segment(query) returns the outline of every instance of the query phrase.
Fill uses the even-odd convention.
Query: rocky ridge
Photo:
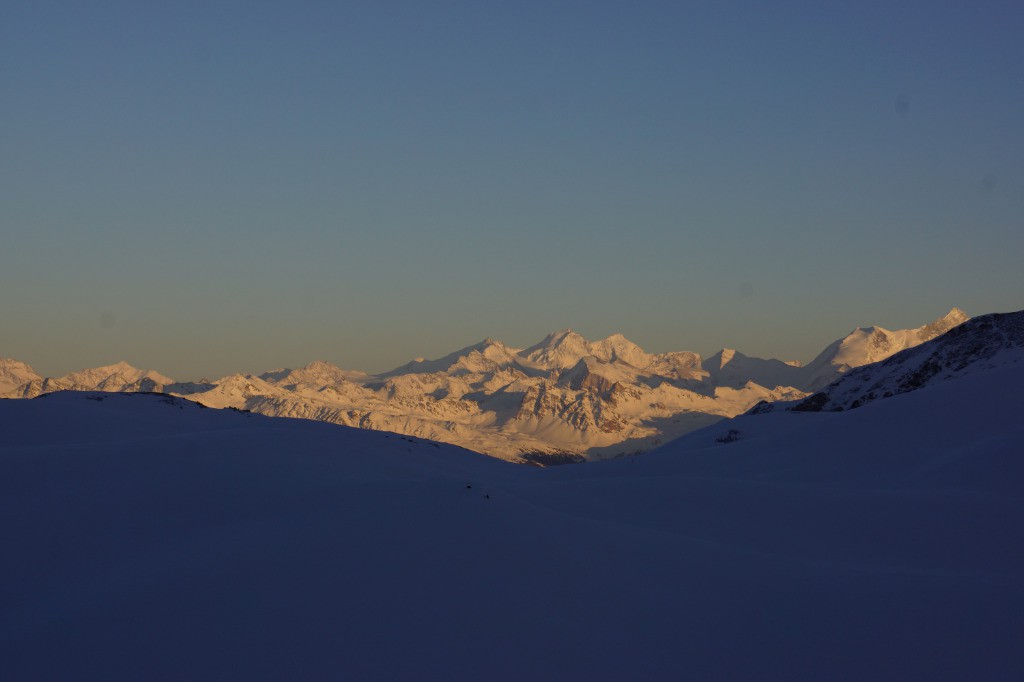
[[[985,315],[970,320],[927,342],[913,346],[873,364],[854,369],[822,390],[785,408],[794,411],[840,411],[854,409],[874,401],[913,391],[970,373],[1024,364],[1024,311],[1014,313]],[[757,411],[765,411],[770,408],[762,406]]]

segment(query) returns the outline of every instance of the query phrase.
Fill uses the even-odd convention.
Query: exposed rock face
[[[966,322],[970,319],[963,311],[958,308],[953,308],[948,314],[929,324],[922,326],[916,330],[918,343],[922,343],[937,337]]]
[[[320,360],[297,369],[280,368],[257,375],[235,374],[213,381],[177,383],[155,372],[139,370],[124,363],[77,372],[57,379],[44,379],[22,364],[0,364],[0,375],[23,379],[0,394],[10,397],[29,397],[60,390],[153,391],[182,396],[211,407],[244,409],[267,415],[311,419],[363,428],[390,431],[459,445],[505,459],[540,464],[583,458],[606,458],[643,451],[721,418],[735,416],[763,401],[797,400],[831,382],[848,369],[929,338],[961,322],[964,315],[957,310],[919,329],[890,332],[876,327],[859,329],[834,343],[810,365],[753,358],[728,348],[703,361],[698,354],[686,351],[651,354],[619,333],[593,342],[570,330],[555,332],[530,348],[516,349],[490,338],[435,360],[418,359],[378,376],[343,369]]]

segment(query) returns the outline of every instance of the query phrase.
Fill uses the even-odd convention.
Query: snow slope
[[[746,415],[696,432],[642,457],[549,470],[514,466],[456,448],[400,436],[222,410],[160,395],[55,393],[35,400],[0,400],[0,664],[5,679],[311,679],[866,680],[1018,680],[1024,678],[1024,543],[1024,466],[1019,393],[1024,367],[983,370],[844,412]]]

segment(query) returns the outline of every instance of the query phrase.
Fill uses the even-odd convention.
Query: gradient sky
[[[970,314],[1024,309],[1024,5],[1017,2],[516,2],[21,2],[0,8],[0,356],[21,358],[49,376],[122,359],[182,379],[299,365],[319,357],[347,367],[380,372],[418,356],[436,357],[489,335],[525,347],[553,329],[572,327],[592,339],[620,331],[650,351],[738,348],[747,354],[805,360],[856,325],[917,326],[959,305]]]

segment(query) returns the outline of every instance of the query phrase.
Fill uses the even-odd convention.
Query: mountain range
[[[610,458],[649,450],[686,433],[746,411],[759,403],[802,400],[858,367],[882,360],[947,332],[969,318],[957,308],[920,328],[892,331],[875,326],[859,328],[830,344],[809,364],[751,357],[729,348],[705,358],[688,351],[651,354],[619,333],[593,342],[568,329],[553,333],[529,348],[519,349],[489,338],[434,360],[416,359],[393,370],[375,375],[343,369],[321,360],[297,369],[281,368],[258,374],[233,374],[213,381],[177,382],[157,372],[140,370],[122,362],[53,378],[42,378],[23,362],[0,359],[0,397],[29,398],[61,390],[164,393],[184,397],[210,407],[242,409],[270,416],[303,418],[369,429],[388,431],[453,444],[510,461],[543,464]]]

